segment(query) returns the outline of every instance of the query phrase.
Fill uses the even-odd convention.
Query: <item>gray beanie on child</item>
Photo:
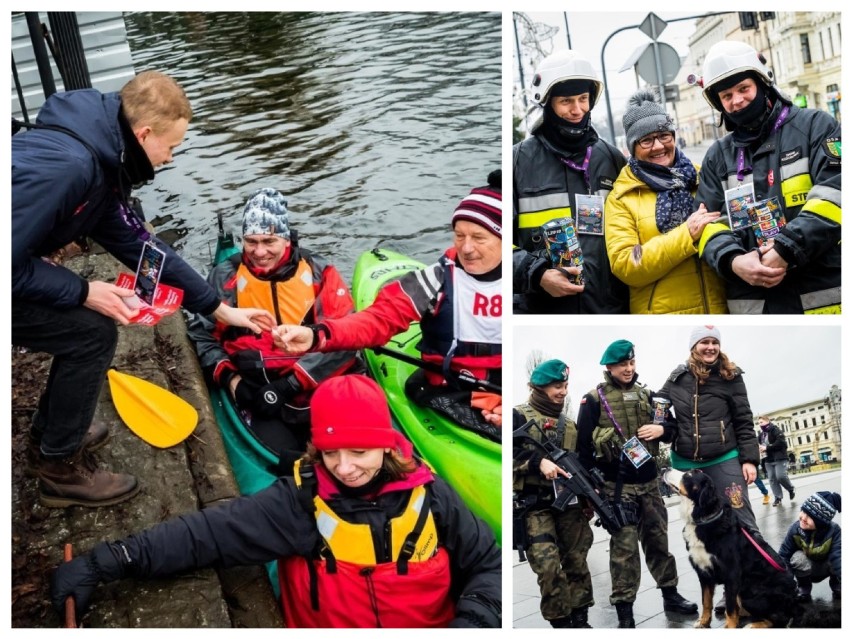
[[[662,106],[656,102],[654,95],[647,90],[634,93],[629,100],[623,116],[623,126],[626,136],[628,150],[632,156],[634,152],[634,146],[638,140],[654,132],[675,132],[675,127],[673,121]]]

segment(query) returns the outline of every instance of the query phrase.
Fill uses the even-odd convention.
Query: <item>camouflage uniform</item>
[[[576,609],[594,605],[591,577],[586,560],[593,541],[591,526],[580,505],[570,506],[561,513],[550,508],[553,498],[552,482],[542,477],[538,467],[531,468],[529,458],[516,453],[513,465],[513,490],[524,495],[536,494],[539,500],[526,515],[526,527],[529,543],[526,551],[530,566],[537,576],[541,597],[540,609],[545,620],[550,621],[565,619]],[[525,422],[532,418],[540,425],[548,438],[557,439],[557,420],[543,415],[527,404],[515,407],[515,416],[523,416]],[[562,446],[565,450],[575,450],[577,437],[575,422],[565,419]],[[532,428],[529,434],[540,441],[539,429]],[[521,452],[530,452],[526,446]]]
[[[667,509],[660,494],[657,481],[640,484],[625,484],[622,489],[621,501],[637,503],[639,522],[636,526],[626,526],[610,538],[610,569],[612,588],[610,603],[635,601],[641,577],[641,558],[638,550],[640,542],[646,563],[653,579],[659,588],[678,585],[678,577],[675,559],[668,550],[667,519]],[[606,482],[605,490],[610,499],[615,494],[615,482]]]
[[[640,583],[641,571],[640,543],[650,572],[659,588],[675,587],[678,582],[675,559],[668,549],[667,510],[659,491],[658,474],[655,460],[649,459],[638,470],[621,455],[621,445],[636,434],[639,428],[650,421],[651,415],[650,393],[645,386],[635,381],[629,388],[623,389],[614,384],[609,373],[605,373],[605,382],[584,397],[580,409],[581,437],[587,440],[579,445],[588,450],[594,445],[596,462],[607,480],[604,489],[608,499],[614,499],[620,462],[623,466],[621,501],[625,503],[636,503],[639,524],[624,527],[610,539],[610,570],[612,585],[610,603],[634,603]],[[599,399],[599,392],[603,394],[623,432],[623,438],[617,431]],[[641,442],[652,456],[659,453],[659,442]]]

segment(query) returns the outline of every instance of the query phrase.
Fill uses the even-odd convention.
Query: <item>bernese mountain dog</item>
[[[717,496],[712,479],[698,469],[683,473],[669,468],[664,475],[664,481],[680,493],[682,514],[684,523],[683,535],[687,546],[690,562],[697,574],[702,592],[702,610],[695,628],[710,628],[714,593],[717,583],[725,587],[725,628],[739,627],[740,616],[749,616],[751,621],[747,628],[789,627],[802,612],[802,606],[797,602],[795,578],[777,553],[763,538],[758,531],[744,529],[731,505]]]

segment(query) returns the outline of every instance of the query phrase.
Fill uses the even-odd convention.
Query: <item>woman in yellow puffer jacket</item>
[[[697,186],[698,168],[677,148],[672,120],[650,93],[640,91],[631,97],[622,120],[632,156],[621,172],[606,202],[605,213],[605,233],[608,255],[613,273],[630,287],[630,311],[634,314],[690,313],[707,314],[727,313],[724,283],[698,256],[698,241],[705,226],[719,218],[719,212],[707,212],[703,205],[696,209],[693,197]]]

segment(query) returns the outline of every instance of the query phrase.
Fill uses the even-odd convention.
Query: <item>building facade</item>
[[[783,431],[787,441],[789,455],[792,455],[791,462],[797,468],[807,468],[815,464],[840,462],[842,454],[841,435],[842,410],[841,391],[838,385],[833,385],[825,397],[801,404],[765,413],[764,414]],[[759,432],[756,420],[755,428]]]
[[[841,12],[768,12],[752,13],[754,29],[743,29],[740,13],[732,12],[698,19],[695,30],[689,41],[689,52],[675,81],[679,87],[680,98],[675,107],[681,134],[690,145],[711,142],[727,133],[719,127],[720,115],[712,111],[702,96],[702,87],[689,81],[691,76],[696,79],[701,77],[704,59],[711,46],[722,40],[744,41],[766,56],[768,65],[774,71],[777,87],[798,105],[825,110],[840,121],[841,83]]]

